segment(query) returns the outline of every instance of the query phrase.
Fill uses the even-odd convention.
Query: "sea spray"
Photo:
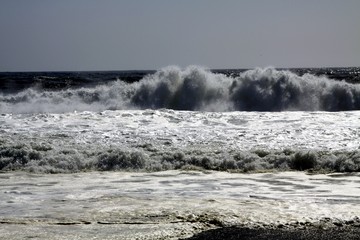
[[[92,111],[138,109],[159,109],[163,108],[177,110],[200,111],[295,111],[344,111],[360,109],[360,85],[332,80],[324,76],[317,76],[310,74],[305,74],[301,76],[286,70],[277,70],[273,68],[258,68],[246,71],[237,76],[227,76],[223,74],[215,73],[202,67],[191,66],[184,69],[174,66],[170,66],[148,75],[139,81],[131,83],[119,80],[81,88],[69,88],[58,90],[48,90],[40,89],[35,86],[16,93],[0,93],[0,113],[34,113],[45,112],[60,113],[78,111]]]

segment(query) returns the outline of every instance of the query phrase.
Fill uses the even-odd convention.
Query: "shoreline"
[[[316,222],[294,222],[282,224],[264,224],[258,223],[228,226],[220,226],[219,228],[209,229],[195,234],[191,237],[181,239],[184,240],[220,240],[224,239],[231,240],[276,240],[285,240],[289,239],[296,240],[306,239],[327,240],[335,240],[339,239],[355,240],[359,239],[360,233],[360,217],[356,217],[350,220],[339,220],[327,218],[323,218]]]
[[[14,240],[15,239],[35,238],[38,239],[87,239],[95,237],[102,239],[153,239],[172,240],[176,239],[187,240],[220,240],[224,239],[231,240],[285,240],[289,239],[296,240],[304,239],[333,240],[341,239],[352,240],[359,239],[360,233],[360,218],[356,217],[350,220],[341,220],[326,218],[320,220],[316,222],[291,222],[283,224],[277,223],[270,224],[262,223],[251,223],[232,225],[226,225],[219,221],[199,219],[193,221],[187,220],[176,222],[158,222],[154,221],[144,222],[121,223],[117,222],[103,222],[99,221],[91,222],[46,222],[30,221],[26,222],[6,221],[1,221],[0,225],[2,229],[1,237]]]
[[[160,239],[165,240],[186,239],[191,240],[214,239],[255,239],[265,235],[267,239],[314,239],[308,236],[319,236],[315,239],[328,239],[321,236],[335,236],[339,239],[357,239],[353,236],[360,236],[359,180],[357,175],[349,176],[308,175],[302,172],[250,174],[233,174],[221,172],[208,172],[168,171],[159,173],[114,172],[99,172],[51,175],[47,174],[32,174],[21,172],[1,174],[2,186],[0,216],[0,238],[15,240],[20,239],[90,239],[95,237],[99,239],[150,240]]]

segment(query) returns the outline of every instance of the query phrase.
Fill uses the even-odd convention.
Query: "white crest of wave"
[[[192,66],[182,70],[177,67],[171,67],[165,68],[137,83],[136,89],[131,101],[135,106],[143,108],[166,108],[182,110],[229,111],[235,110],[242,111],[273,111],[296,110],[310,111],[321,110],[331,111],[352,110],[360,109],[360,87],[357,85],[331,80],[325,77],[320,77],[309,74],[299,76],[289,71],[280,71],[273,68],[258,68],[244,72],[237,77],[228,77],[222,74],[215,74],[203,68]]]
[[[222,74],[214,73],[202,67],[190,66],[184,69],[174,66],[170,66],[162,69],[153,74],[147,76],[138,82],[130,84],[120,80],[94,87],[64,90],[60,91],[43,91],[35,88],[30,88],[20,93],[8,95],[0,94],[0,112],[7,113],[59,112],[84,111],[99,111],[111,109],[141,109],[150,108],[154,109],[163,108],[182,110],[221,111],[285,111],[290,110],[313,111],[321,110],[332,111],[360,110],[360,85],[331,80],[324,76],[320,77],[309,74],[299,76],[289,71],[279,70],[272,68],[258,68],[244,72],[237,77],[230,77]]]
[[[39,113],[43,112],[60,113],[78,111],[102,111],[108,109],[123,109],[126,104],[126,99],[122,99],[126,94],[127,84],[121,81],[116,81],[109,84],[99,85],[93,88],[88,88],[70,89],[59,91],[43,91],[36,88],[36,87],[27,89],[19,93],[10,95],[0,95],[0,111],[3,113]]]
[[[136,83],[135,92],[132,98],[132,102],[135,106],[143,108],[167,108],[181,110],[229,111],[233,109],[232,104],[229,100],[229,89],[232,83],[233,79],[222,74],[215,74],[204,68],[193,66],[188,67],[183,70],[175,66],[171,66],[162,69],[153,75],[149,75],[138,83]]]

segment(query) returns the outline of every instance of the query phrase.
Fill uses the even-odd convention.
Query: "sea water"
[[[59,239],[79,237],[86,238],[100,232],[103,239],[116,235],[125,238],[174,238],[188,236],[198,231],[214,227],[244,224],[265,224],[316,221],[329,218],[335,221],[345,221],[360,216],[359,201],[360,139],[360,100],[359,69],[307,69],[279,70],[272,68],[245,70],[212,71],[194,66],[184,69],[169,67],[156,71],[65,73],[3,73],[0,97],[0,160],[1,198],[0,219],[5,230],[4,235],[13,240],[31,236],[45,239],[55,235]],[[20,222],[24,230],[20,235],[15,231]],[[67,225],[66,235],[60,228]]]

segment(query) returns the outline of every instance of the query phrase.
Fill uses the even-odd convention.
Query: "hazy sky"
[[[156,69],[169,65],[179,65],[183,67],[194,64],[215,68],[250,68],[258,66],[293,67],[350,66],[360,66],[360,0],[354,0],[176,0],[0,0],[0,71],[122,70],[139,69]]]

